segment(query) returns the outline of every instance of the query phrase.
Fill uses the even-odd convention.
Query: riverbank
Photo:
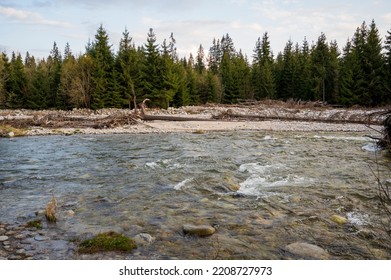
[[[186,132],[201,133],[215,131],[259,130],[280,131],[337,131],[370,133],[382,129],[382,124],[385,118],[386,108],[366,109],[362,108],[346,109],[323,106],[319,107],[314,104],[304,105],[272,101],[266,101],[248,105],[221,105],[187,106],[179,108],[170,108],[166,110],[156,109],[146,109],[149,119],[141,117],[135,110],[113,109],[104,109],[95,111],[86,109],[76,109],[69,111],[47,110],[40,111],[28,110],[0,110],[0,135],[6,137],[21,136],[56,135],[60,134],[71,135],[80,133],[85,134],[136,134]]]

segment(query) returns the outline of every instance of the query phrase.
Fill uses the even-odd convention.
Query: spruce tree
[[[101,24],[95,36],[95,40],[92,44],[87,54],[91,56],[93,60],[94,69],[92,78],[93,82],[93,87],[94,89],[91,98],[91,109],[99,109],[105,107],[119,107],[121,103],[115,82],[113,69],[114,65],[114,58],[109,41],[108,34]]]
[[[388,104],[391,102],[391,30],[387,31],[387,34],[384,46],[385,52],[384,74],[385,80],[384,78],[384,83],[385,95],[384,102]]]
[[[142,78],[143,98],[150,98],[152,106],[165,107],[167,106],[167,101],[165,95],[162,91],[163,91],[163,63],[162,58],[159,51],[159,46],[156,42],[156,35],[151,27],[147,36],[147,42],[144,46],[144,54],[145,58],[143,62],[142,69]]]

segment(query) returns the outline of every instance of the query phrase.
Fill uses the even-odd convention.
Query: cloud
[[[42,25],[58,27],[64,27],[68,28],[72,27],[72,25],[66,22],[52,20],[44,18],[43,16],[38,13],[23,10],[10,7],[8,7],[0,6],[0,15],[2,15],[12,20],[23,23],[28,24]]]

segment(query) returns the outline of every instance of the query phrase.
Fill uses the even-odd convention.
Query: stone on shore
[[[213,234],[217,231],[216,230],[214,227],[207,225],[198,225],[190,224],[186,224],[184,225],[183,226],[183,230],[184,234],[199,236],[208,236]]]

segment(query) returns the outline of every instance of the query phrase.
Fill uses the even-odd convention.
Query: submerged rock
[[[346,224],[348,221],[348,219],[347,218],[334,214],[336,215],[332,215],[330,218],[332,221],[340,225]]]
[[[319,259],[323,260],[325,259],[329,259],[329,255],[326,250],[325,250],[318,246],[312,244],[306,243],[296,242],[288,245],[284,248],[290,253],[308,259]]]
[[[143,246],[148,245],[154,242],[155,240],[155,238],[148,234],[144,233],[139,233],[141,234],[137,234],[133,239],[136,243],[137,245],[141,245]]]
[[[208,236],[213,234],[217,231],[216,230],[214,227],[207,225],[200,225],[187,224],[183,225],[183,230],[184,234],[200,236]]]

